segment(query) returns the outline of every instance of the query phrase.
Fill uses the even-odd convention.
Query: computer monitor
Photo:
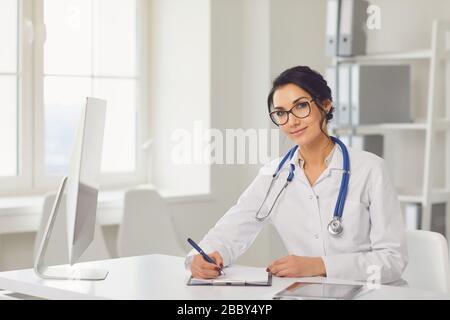
[[[69,175],[63,179],[51,213],[47,223],[46,228],[35,262],[35,271],[41,278],[55,279],[104,280],[108,272],[104,270],[80,269],[72,267],[91,243],[94,237],[99,185],[100,170],[102,155],[106,110],[106,101],[93,98],[87,98],[86,103],[83,107],[79,122],[70,162]],[[43,261],[51,232],[66,185],[67,185],[67,225],[68,249],[70,266],[47,267],[43,265]]]
[[[69,172],[67,183],[67,230],[69,259],[71,266],[75,263],[92,241],[94,236],[95,224],[99,186],[100,167],[101,165],[105,120],[106,106],[106,102],[101,100],[88,98],[80,119],[70,163]]]

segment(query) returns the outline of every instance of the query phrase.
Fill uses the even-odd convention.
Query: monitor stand
[[[68,280],[102,280],[106,279],[108,272],[107,270],[95,269],[80,269],[70,265],[58,266],[45,266],[43,262],[55,221],[67,180],[65,176],[62,181],[50,215],[48,219],[34,264],[34,271],[39,277],[45,279]]]

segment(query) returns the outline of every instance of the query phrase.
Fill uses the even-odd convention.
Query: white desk
[[[221,300],[240,300],[271,299],[275,293],[297,280],[312,280],[313,278],[294,279],[273,277],[273,283],[271,287],[231,287],[209,286],[185,286],[190,274],[184,268],[184,258],[160,255],[143,256],[115,259],[85,263],[81,263],[80,266],[107,269],[110,273],[105,281],[73,281],[43,280],[37,277],[32,269],[3,272],[0,273],[0,288],[19,293],[50,299],[146,299],[157,300],[161,299],[174,300],[208,299]],[[371,290],[364,290],[355,298],[360,299],[450,299],[450,296],[428,291],[418,290],[404,287],[383,286],[379,289]],[[323,278],[314,278],[315,281],[342,283],[353,283],[348,281],[339,281]]]

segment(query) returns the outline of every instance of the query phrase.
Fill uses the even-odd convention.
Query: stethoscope
[[[349,182],[350,162],[347,148],[346,148],[345,144],[335,137],[331,136],[332,141],[338,144],[342,151],[343,157],[343,174],[340,188],[332,220],[328,225],[328,231],[331,235],[336,236],[340,235],[343,230],[342,222],[341,221]],[[276,170],[272,177],[271,183],[264,199],[255,216],[255,220],[262,222],[270,215],[278,199],[282,193],[293,179],[294,178],[295,164],[290,163],[289,173],[286,182],[276,197],[267,215],[263,217],[259,217],[259,214],[267,199],[278,177],[286,162],[292,159],[299,145],[296,145],[285,155],[278,165]]]

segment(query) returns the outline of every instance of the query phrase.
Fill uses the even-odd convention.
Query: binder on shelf
[[[339,125],[339,107],[338,88],[337,84],[338,80],[338,69],[335,67],[330,67],[326,69],[325,74],[325,79],[331,91],[333,107],[334,107],[333,118],[331,126],[335,127]]]
[[[421,209],[421,205],[417,203],[406,203],[404,207],[404,218],[405,226],[406,230],[416,230],[419,228],[420,224]]]
[[[341,141],[347,146],[351,146],[351,138],[353,138],[349,135],[340,135],[338,136]]]
[[[404,206],[404,218],[405,226],[406,230],[412,230],[421,229],[422,205],[419,203],[406,203]],[[445,231],[446,207],[449,203],[433,203],[431,211],[432,212],[431,231],[440,233],[445,236],[446,232]]]
[[[341,0],[339,23],[339,29],[338,56],[345,56],[362,55],[366,53],[366,26],[365,26],[367,14],[368,2],[363,0]]]
[[[338,53],[339,26],[340,4],[341,0],[328,0],[327,4],[326,37],[326,56],[336,56]]]
[[[351,122],[350,120],[351,125],[356,126],[361,124],[360,117],[360,91],[361,87],[360,82],[361,81],[360,74],[360,66],[356,64],[350,66],[351,87],[350,91],[351,99],[350,104]]]
[[[362,125],[384,123],[406,123],[411,122],[410,99],[410,65],[372,65],[350,64],[350,87],[351,125],[355,126]],[[339,86],[343,85],[340,81]],[[347,82],[347,79],[342,80]]]
[[[338,122],[337,120],[338,125],[343,126],[347,126],[351,124],[350,111],[350,88],[351,84],[350,69],[351,65],[347,64],[341,64],[338,68],[338,80],[337,84],[338,96],[338,109],[337,116]]]
[[[337,102],[338,104],[337,89],[337,76],[338,78],[337,68],[334,67],[330,67],[326,69],[325,74],[325,79],[327,82],[327,84],[331,90],[332,96],[333,101],[336,108]],[[337,111],[335,107],[335,111],[334,116],[336,117],[337,115]]]

